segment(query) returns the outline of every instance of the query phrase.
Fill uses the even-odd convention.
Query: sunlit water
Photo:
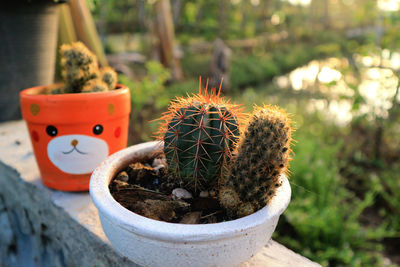
[[[309,112],[313,112],[318,111],[324,114],[327,119],[333,121],[339,125],[345,125],[351,121],[354,116],[365,115],[371,119],[378,117],[386,118],[388,115],[388,111],[392,106],[398,84],[398,78],[396,72],[400,72],[400,53],[391,53],[387,50],[383,50],[381,55],[373,55],[367,56],[355,55],[354,60],[355,64],[359,70],[359,75],[350,67],[348,59],[344,58],[329,58],[325,60],[316,60],[312,61],[307,65],[296,69],[289,74],[276,78],[275,83],[281,88],[291,88],[296,91],[306,90],[320,96],[311,99],[305,108]],[[359,106],[353,105],[356,98],[360,99]],[[400,102],[400,93],[396,100]]]
[[[379,10],[386,12],[395,12],[400,10],[400,0],[377,0],[376,5]],[[312,1],[313,0],[281,0],[281,1],[290,3],[290,4],[298,6],[303,6],[305,7],[310,5]],[[354,0],[343,0],[343,4],[347,5],[351,5],[354,4]],[[259,0],[252,0],[251,2],[254,6],[258,6],[260,2]],[[236,4],[241,2],[241,0],[231,0],[231,2]],[[317,1],[319,0],[315,0],[313,1]]]

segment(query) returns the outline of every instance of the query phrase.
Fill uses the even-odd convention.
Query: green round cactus
[[[232,104],[220,97],[214,89],[211,93],[205,92],[185,98],[178,98],[170,105],[169,109],[162,118],[165,122],[162,126],[160,130],[164,144],[164,151],[167,160],[169,173],[173,176],[182,180],[186,187],[195,191],[211,189],[227,172],[227,165],[232,157],[232,153],[238,140],[239,134],[239,130],[238,117],[242,117],[241,110],[238,105]]]

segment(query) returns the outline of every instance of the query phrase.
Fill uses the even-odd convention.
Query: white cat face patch
[[[65,135],[54,138],[47,144],[47,150],[48,156],[51,162],[62,171],[69,174],[85,174],[90,173],[103,161],[107,158],[109,151],[107,143],[103,140],[95,137],[84,135]]]

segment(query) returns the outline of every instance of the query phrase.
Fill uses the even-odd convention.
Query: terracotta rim
[[[28,97],[43,98],[52,98],[56,99],[63,98],[67,98],[72,99],[81,98],[81,96],[88,95],[94,96],[95,95],[100,95],[104,94],[117,95],[122,93],[121,90],[116,90],[119,89],[129,89],[125,86],[120,84],[117,84],[115,89],[113,90],[108,91],[104,92],[90,92],[86,93],[84,92],[80,93],[76,93],[52,94],[42,94],[40,93],[43,89],[48,88],[55,88],[63,85],[61,84],[63,83],[58,83],[49,85],[42,86],[38,86],[25,89],[20,92],[20,96]]]
[[[74,123],[83,123],[92,120],[87,115],[93,114],[100,118],[106,118],[110,115],[117,117],[128,115],[131,109],[130,100],[126,101],[127,98],[130,99],[129,89],[125,86],[118,84],[115,90],[103,92],[82,93],[62,94],[48,95],[50,94],[41,94],[42,91],[49,88],[56,88],[63,84],[53,84],[51,85],[34,87],[26,89],[20,92],[20,99],[22,115],[27,122],[40,123],[55,122],[63,124]],[[111,113],[105,109],[101,109],[96,106],[98,103],[107,104],[103,102],[107,102],[111,109]],[[38,112],[34,113],[33,107]]]

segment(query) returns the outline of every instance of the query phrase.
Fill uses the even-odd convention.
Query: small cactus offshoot
[[[230,171],[223,186],[221,187],[219,195],[221,205],[225,207],[229,214],[234,217],[242,217],[250,214],[260,209],[266,205],[275,194],[276,190],[280,185],[280,174],[287,172],[287,167],[290,160],[291,129],[291,121],[285,111],[273,106],[265,106],[261,108],[257,107],[250,117],[248,124],[239,142],[237,153],[232,159]]]
[[[96,79],[97,80],[91,80],[87,82],[81,90],[81,92],[101,92],[108,91],[109,89],[108,85],[104,82]]]
[[[98,92],[111,90],[115,89],[117,78],[115,71],[111,68],[107,67],[99,70],[96,56],[81,42],[74,42],[76,43],[62,45],[60,49],[61,59],[61,64],[63,69],[62,74],[64,82],[64,88],[57,88],[51,91],[52,94],[90,92]]]
[[[115,71],[112,68],[108,67],[103,67],[105,68],[101,69],[100,74],[101,80],[107,85],[109,90],[111,90],[115,89],[117,81],[117,75]]]
[[[184,183],[185,187],[196,192],[200,190],[207,190],[218,184],[228,171],[228,165],[232,157],[232,153],[236,146],[240,133],[239,121],[243,116],[240,106],[231,103],[227,100],[220,96],[221,86],[218,92],[215,88],[208,92],[207,88],[202,92],[200,79],[199,93],[188,97],[179,97],[172,101],[167,112],[163,116],[160,120],[164,121],[159,130],[159,136],[164,142],[164,151],[168,165],[168,171],[172,177],[175,177]]]

